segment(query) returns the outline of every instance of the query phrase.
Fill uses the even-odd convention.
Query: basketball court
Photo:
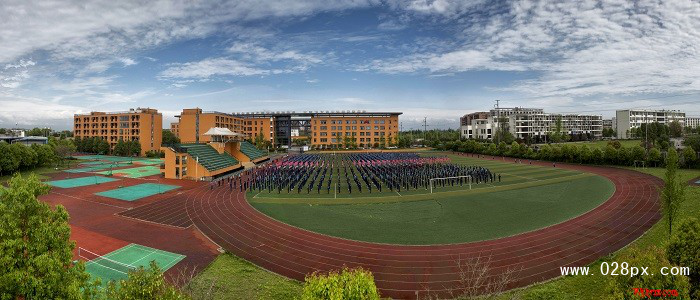
[[[100,277],[103,285],[113,280],[119,280],[128,278],[129,271],[135,270],[141,267],[148,269],[151,261],[155,261],[163,273],[185,258],[187,256],[132,243],[104,255],[100,255],[89,250],[79,247],[77,252],[80,259],[85,260],[86,271],[94,278]]]
[[[136,185],[133,186],[123,187],[111,190],[95,193],[96,195],[127,201],[134,201],[146,197],[157,194],[161,194],[171,190],[181,187],[176,185],[172,185],[149,183],[144,183]]]
[[[71,188],[92,185],[96,185],[102,183],[117,181],[118,179],[109,178],[100,176],[89,176],[85,177],[76,178],[68,179],[51,181],[45,182],[48,184],[55,187],[64,188]]]

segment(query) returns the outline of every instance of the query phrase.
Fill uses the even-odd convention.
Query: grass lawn
[[[61,167],[56,170],[54,166],[45,166],[37,168],[31,170],[27,170],[17,171],[24,177],[25,177],[33,173],[37,175],[38,179],[43,181],[49,178],[46,174],[56,173],[64,170],[73,168],[79,164],[79,161],[75,160],[66,160],[65,165]],[[0,184],[4,184],[15,174],[9,174],[7,175],[0,176]]]
[[[382,243],[417,245],[460,243],[494,239],[530,231],[560,223],[591,210],[606,201],[614,193],[614,185],[604,177],[562,169],[479,159],[450,155],[454,163],[484,166],[503,176],[503,181],[478,185],[472,191],[465,187],[443,188],[432,194],[424,188],[398,194],[375,193],[373,198],[363,194],[358,198],[333,198],[326,194],[265,193],[263,197],[247,197],[252,205],[261,212],[285,223],[312,231],[348,239]]]
[[[225,253],[220,255],[200,274],[191,282],[188,288],[194,291],[196,295],[201,295],[202,291],[206,291],[213,287],[210,296],[205,298],[212,300],[219,299],[294,299],[301,295],[302,286],[300,282],[279,275],[260,268],[245,260],[228,253]]]
[[[546,283],[534,285],[525,289],[505,294],[498,299],[510,299],[513,293],[519,293],[523,299],[604,299],[609,296],[607,289],[608,276],[601,276],[599,270],[601,262],[612,262],[623,253],[627,253],[633,249],[644,249],[653,245],[664,247],[668,241],[667,223],[662,219],[637,240],[621,250],[590,265],[592,272],[596,275],[588,276],[569,276],[556,279]],[[680,210],[680,219],[700,216],[700,186],[689,186],[687,192],[687,198]],[[691,179],[700,176],[700,170],[679,170],[682,180],[686,182]],[[662,178],[666,169],[658,168],[641,169],[640,171]]]

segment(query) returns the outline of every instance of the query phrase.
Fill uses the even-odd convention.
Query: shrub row
[[[656,148],[651,148],[648,152],[640,145],[629,147],[622,146],[617,142],[611,142],[603,149],[582,144],[547,144],[533,147],[515,142],[509,145],[503,142],[497,144],[489,142],[480,142],[473,140],[449,142],[436,147],[440,150],[449,150],[457,152],[480,154],[518,158],[574,163],[591,164],[605,164],[627,166],[635,165],[635,163],[643,162],[648,166],[663,166],[665,153]],[[684,167],[698,167],[698,160],[695,151],[690,147],[686,147],[681,154]]]

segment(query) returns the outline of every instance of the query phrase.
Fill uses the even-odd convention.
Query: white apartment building
[[[685,126],[692,128],[695,128],[700,127],[700,117],[686,117],[685,124]]]
[[[488,112],[477,112],[475,113],[468,114],[460,118],[460,129],[462,138],[467,139],[492,139],[492,131],[494,123],[493,119]]]
[[[487,113],[481,112],[465,115],[461,120],[461,136],[466,139],[491,139],[492,135],[499,126],[498,119],[500,117],[504,126],[507,126],[507,130],[516,138],[523,139],[540,137],[544,137],[549,133],[556,131],[556,124],[558,119],[561,118],[562,128],[562,132],[572,135],[582,134],[583,135],[590,135],[596,138],[602,137],[602,129],[603,125],[602,116],[598,115],[585,115],[571,114],[563,115],[559,114],[545,113],[543,109],[535,108],[525,108],[518,107],[514,108],[503,108],[491,110]]]
[[[616,110],[616,123],[617,139],[626,139],[631,138],[631,130],[638,128],[643,124],[648,124],[656,122],[663,124],[669,124],[675,121],[679,122],[681,126],[685,126],[686,118],[685,113],[677,110],[648,110],[640,109],[638,110],[631,109],[627,110]]]

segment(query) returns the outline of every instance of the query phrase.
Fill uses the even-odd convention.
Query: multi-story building
[[[648,110],[640,109],[638,110],[632,109],[626,110],[616,110],[616,126],[617,138],[622,139],[632,138],[632,130],[638,128],[643,124],[648,124],[656,122],[663,124],[669,124],[675,121],[679,122],[681,126],[685,126],[685,121],[686,117],[684,112],[673,110]]]
[[[585,135],[597,138],[602,136],[602,116],[598,115],[559,114],[545,113],[543,109],[535,108],[527,108],[518,107],[514,108],[505,108],[493,109],[487,113],[481,112],[465,115],[462,119],[461,134],[462,138],[472,139],[492,139],[496,131],[502,126],[512,134],[515,138],[522,139],[532,139],[543,138],[549,133],[556,131],[557,121],[561,119],[561,132],[571,135]]]
[[[307,140],[312,147],[324,149],[329,148],[341,148],[350,138],[359,148],[373,148],[396,143],[399,127],[398,116],[402,113],[392,112],[339,111],[335,112],[257,112],[228,114],[219,112],[205,112],[198,108],[193,109],[186,109],[178,116],[179,122],[171,124],[171,129],[180,139],[182,143],[205,143],[210,141],[210,137],[203,134],[213,127],[227,128],[233,132],[243,134],[243,138],[255,140],[257,135],[262,135],[263,139],[278,147],[290,147],[294,140]]]
[[[329,112],[325,113],[315,113],[310,116],[311,134],[311,145],[320,148],[339,148],[343,146],[346,140],[353,141],[359,148],[374,148],[386,146],[397,142],[399,127],[398,116],[402,113],[394,112]]]
[[[686,127],[695,128],[696,128],[700,127],[700,117],[686,117],[685,124]]]
[[[602,122],[603,129],[613,129],[613,119],[603,119],[603,124]]]
[[[175,136],[179,136],[179,122],[172,122],[170,125],[170,130]]]
[[[462,137],[468,139],[491,139],[492,135],[492,128],[493,120],[489,112],[476,112],[474,113],[467,114],[460,118],[460,129]]]
[[[179,121],[171,124],[171,129],[176,136],[180,139],[181,143],[205,143],[211,141],[211,136],[205,135],[208,130],[215,127],[222,128],[226,128],[237,133],[242,133],[244,124],[243,119],[234,115],[221,112],[211,111],[204,111],[199,108],[192,108],[190,109],[184,109],[180,114],[175,116]]]
[[[161,145],[162,137],[162,114],[155,109],[147,108],[137,108],[121,112],[92,112],[88,114],[78,114],[74,115],[74,123],[73,132],[75,138],[97,137],[109,142],[111,149],[120,140],[128,141],[137,140],[140,142],[142,155],[149,151],[159,150]]]

